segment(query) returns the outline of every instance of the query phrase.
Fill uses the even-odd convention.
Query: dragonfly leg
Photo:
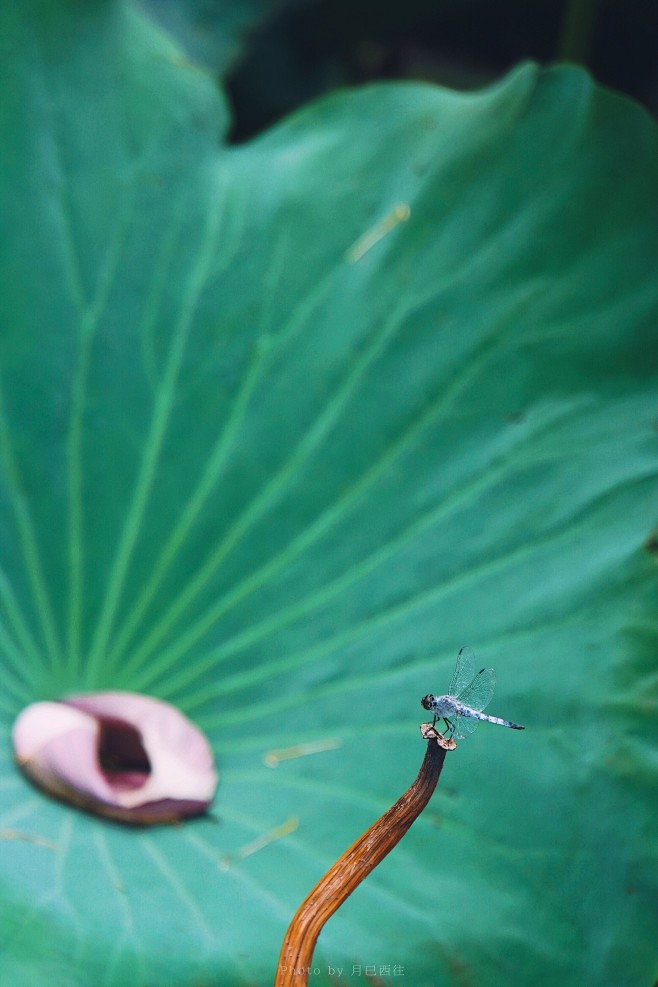
[[[436,713],[433,718],[432,727],[434,729],[436,729],[436,725],[437,721],[441,719]],[[446,726],[448,733],[451,734],[452,726],[448,720],[444,719],[444,722]],[[441,736],[445,736],[440,732],[437,728],[437,732]]]
[[[455,732],[456,727],[455,722],[443,717],[443,718],[435,714],[432,723],[432,728],[437,729],[437,731],[442,737],[452,738]],[[436,727],[437,720],[442,720],[445,725],[445,734],[441,733]]]

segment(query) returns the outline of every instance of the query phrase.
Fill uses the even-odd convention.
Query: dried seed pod
[[[201,731],[173,706],[160,700],[130,692],[99,692],[68,697],[55,702],[38,702],[25,708],[14,723],[13,740],[16,761],[31,781],[48,794],[90,812],[127,823],[142,825],[173,821],[204,813],[212,801],[218,780],[210,745]]]

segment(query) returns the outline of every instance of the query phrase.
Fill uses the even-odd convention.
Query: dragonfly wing
[[[471,683],[457,697],[460,703],[473,709],[479,712],[485,709],[492,697],[495,689],[495,673],[493,668],[484,668],[473,679]]]
[[[475,656],[473,650],[468,647],[460,649],[454,673],[449,688],[448,695],[456,697],[472,682],[475,669]]]
[[[468,736],[474,732],[478,725],[479,721],[477,718],[464,716],[460,715],[455,718],[455,727],[454,734],[458,739],[462,739]]]

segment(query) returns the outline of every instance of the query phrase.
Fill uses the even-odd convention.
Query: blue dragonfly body
[[[493,668],[483,668],[474,675],[475,657],[471,648],[462,648],[459,652],[455,669],[447,694],[439,696],[428,694],[421,701],[421,705],[434,715],[434,725],[439,719],[443,719],[450,735],[461,739],[471,734],[481,720],[521,731],[524,727],[511,721],[490,715],[483,712],[493,696],[495,685],[495,673]]]

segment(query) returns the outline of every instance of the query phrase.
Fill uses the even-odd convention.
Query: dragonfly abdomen
[[[514,729],[525,729],[525,727],[514,723],[505,719],[474,710],[468,707],[459,704],[459,713],[463,716],[467,716],[482,720]]]

